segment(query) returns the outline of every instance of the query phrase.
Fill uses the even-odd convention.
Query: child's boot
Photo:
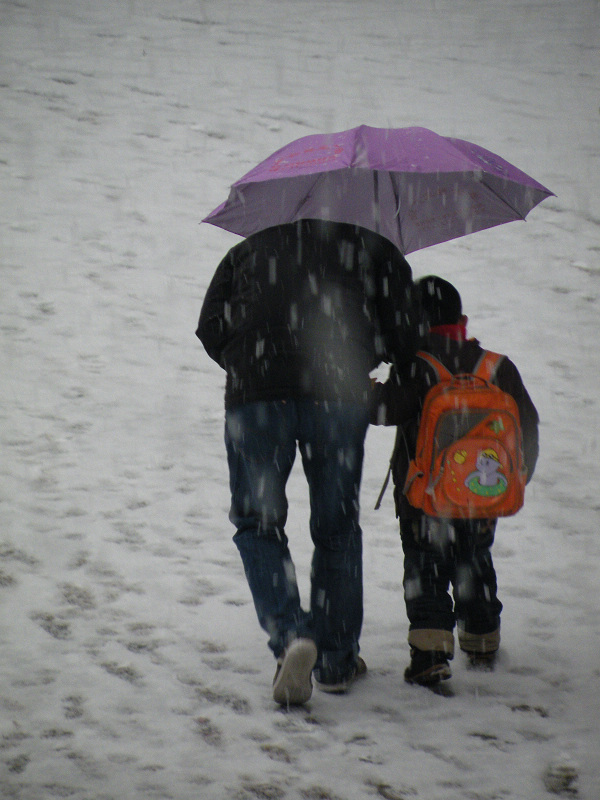
[[[500,629],[484,634],[475,634],[469,633],[459,628],[458,635],[460,648],[466,653],[468,666],[476,669],[489,670],[493,670],[495,665],[497,653],[499,648],[500,640]]]
[[[422,629],[410,630],[408,639],[411,649],[411,661],[404,674],[405,681],[411,684],[418,684],[424,686],[431,686],[451,677],[451,672],[449,661],[453,658],[454,640],[452,632],[444,630]]]

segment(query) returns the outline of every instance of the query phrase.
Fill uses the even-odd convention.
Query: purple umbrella
[[[514,220],[524,219],[531,209],[553,193],[507,161],[477,145],[458,139],[440,136],[428,129],[417,127],[394,129],[373,128],[363,125],[340,133],[310,135],[291,142],[270,156],[233,184],[228,199],[203,220],[245,237],[265,228],[302,219],[319,219],[356,224],[379,233],[395,243],[404,254]]]

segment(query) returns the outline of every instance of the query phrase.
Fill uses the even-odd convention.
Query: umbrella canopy
[[[405,254],[480,230],[515,220],[524,219],[531,209],[553,193],[504,159],[473,143],[440,135],[421,127],[387,129],[362,126],[338,133],[310,135],[294,141],[274,153],[233,184],[228,199],[203,220],[245,237],[269,227],[302,219],[320,219],[359,225],[387,237]]]

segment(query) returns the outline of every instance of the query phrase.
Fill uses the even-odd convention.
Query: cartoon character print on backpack
[[[469,475],[465,481],[465,485],[476,494],[484,496],[495,496],[505,492],[508,484],[507,480],[501,470],[500,460],[496,451],[492,448],[486,448],[478,454],[476,462],[476,470]]]

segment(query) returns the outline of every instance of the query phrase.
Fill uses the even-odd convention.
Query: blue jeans
[[[237,530],[234,539],[240,553],[260,625],[269,635],[269,645],[277,658],[294,637],[309,637],[315,640],[319,651],[314,673],[318,681],[331,683],[347,678],[355,668],[363,616],[362,559],[362,534],[359,522],[359,493],[369,412],[361,406],[305,400],[288,400],[249,403],[226,411],[225,436],[230,476],[231,506],[229,518]],[[285,487],[295,459],[297,443],[308,484],[310,503],[310,532],[314,547],[311,572],[310,612],[302,609],[294,568],[285,531],[288,508]]]

